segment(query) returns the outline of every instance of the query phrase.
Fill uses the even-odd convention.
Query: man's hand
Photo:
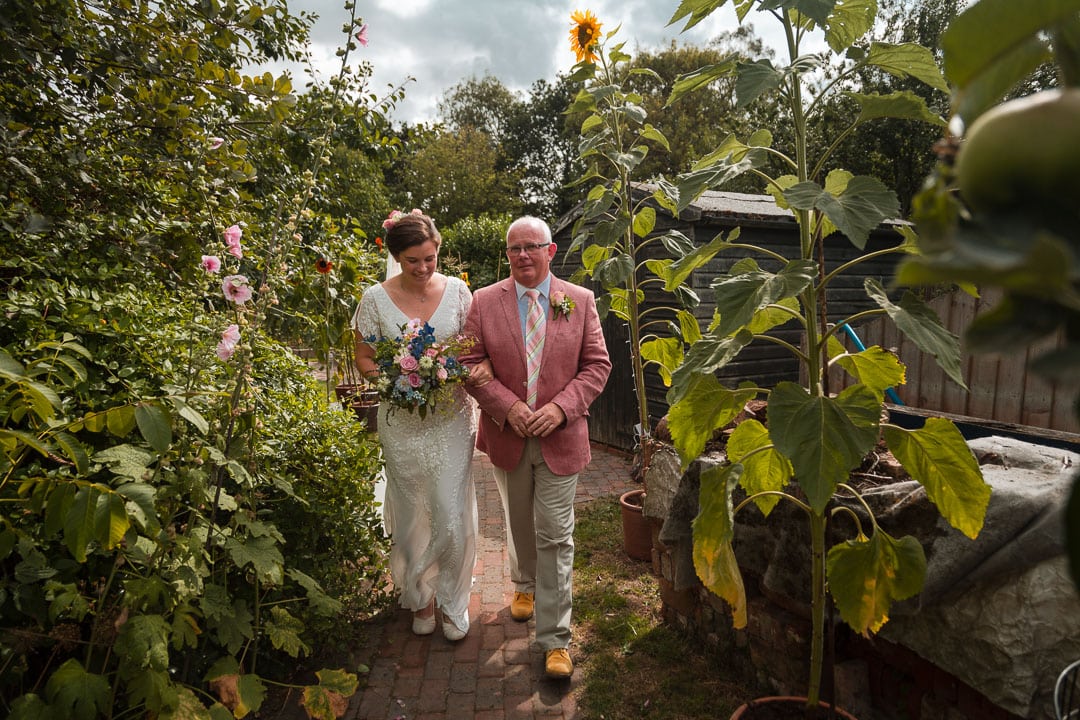
[[[566,419],[565,413],[560,406],[553,402],[549,402],[531,415],[526,424],[526,430],[528,434],[523,436],[547,437],[564,423]]]
[[[528,428],[529,423],[533,416],[533,412],[525,401],[517,400],[510,408],[507,414],[507,422],[518,436],[522,438],[532,437],[532,434]]]

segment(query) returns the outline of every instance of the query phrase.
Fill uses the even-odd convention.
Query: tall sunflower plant
[[[849,482],[850,474],[881,441],[926,491],[927,498],[953,527],[973,539],[981,530],[991,492],[970,449],[952,421],[931,417],[921,429],[907,429],[883,420],[885,391],[903,382],[906,370],[894,355],[876,346],[852,354],[835,337],[845,324],[884,315],[962,386],[959,343],[921,299],[909,291],[897,299],[873,278],[863,281],[871,308],[832,323],[826,310],[835,278],[878,256],[917,253],[913,232],[904,226],[893,248],[865,252],[871,231],[900,212],[896,193],[876,178],[835,169],[830,156],[856,126],[887,116],[944,125],[919,95],[905,91],[883,96],[846,91],[844,82],[865,65],[905,78],[913,78],[943,92],[948,90],[930,51],[916,44],[890,44],[871,40],[877,3],[846,3],[833,0],[762,0],[733,2],[740,22],[753,10],[766,13],[781,26],[787,47],[787,65],[733,58],[677,78],[669,103],[720,78],[736,77],[738,108],[760,101],[777,102],[792,137],[791,147],[774,147],[772,133],[764,129],[742,139],[732,136],[686,173],[660,183],[659,203],[676,216],[702,194],[746,173],[758,177],[780,207],[790,210],[797,222],[800,250],[788,257],[773,249],[718,237],[719,250],[749,253],[712,284],[717,310],[711,325],[691,346],[671,377],[669,426],[684,469],[701,453],[713,432],[732,423],[751,398],[767,400],[767,422],[748,419],[736,425],[727,443],[726,462],[702,473],[698,514],[693,523],[693,559],[702,583],[730,604],[736,627],[747,625],[746,594],[733,548],[736,515],[752,505],[766,517],[783,500],[802,510],[810,522],[809,596],[812,625],[807,696],[809,707],[819,703],[827,602],[830,595],[841,618],[862,635],[876,632],[887,621],[892,603],[916,595],[925,584],[926,553],[915,537],[892,537],[879,526],[867,502]],[[725,387],[714,375],[754,341],[778,343],[799,361],[803,382],[782,382],[773,387]],[[809,129],[837,92],[859,108],[849,127],[815,145]],[[683,0],[669,21],[691,28],[727,4],[725,0]],[[825,245],[847,241],[863,253],[838,268],[825,267]],[[766,332],[793,321],[803,330],[799,347]],[[852,375],[853,385],[831,393],[828,372],[834,366]],[[853,529],[852,538],[826,547],[827,527],[835,522],[837,531]],[[813,35],[823,36],[826,52],[805,54],[802,45]]]
[[[601,37],[602,25],[591,11],[577,11],[571,16],[570,45],[578,60],[570,78],[584,85],[567,111],[573,116],[582,117],[578,153],[588,168],[574,184],[589,186],[583,209],[572,229],[573,239],[568,253],[580,252],[582,266],[573,279],[592,278],[605,291],[598,296],[598,308],[603,317],[610,312],[626,323],[637,413],[635,432],[639,467],[647,466],[653,428],[648,409],[645,378],[646,366],[655,368],[665,385],[670,385],[673,370],[681,363],[685,349],[702,338],[694,312],[700,300],[685,281],[693,270],[708,262],[722,245],[719,241],[698,248],[678,231],[655,232],[657,215],[648,193],[635,189],[635,172],[651,150],[669,151],[669,144],[661,130],[649,123],[641,95],[626,88],[629,77],[641,74],[660,78],[651,68],[632,68],[623,43],[614,41],[618,27]],[[644,307],[646,290],[664,294],[671,302]]]

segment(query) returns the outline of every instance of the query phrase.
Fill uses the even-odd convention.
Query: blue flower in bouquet
[[[456,336],[444,342],[437,342],[433,326],[418,319],[413,319],[400,327],[401,335],[395,338],[369,336],[366,341],[375,348],[375,360],[381,372],[376,387],[382,399],[389,404],[391,412],[401,407],[423,417],[446,397],[452,384],[468,378],[468,369],[457,360],[457,355],[472,344],[465,336]]]

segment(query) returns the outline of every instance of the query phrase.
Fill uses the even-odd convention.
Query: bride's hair
[[[400,215],[385,231],[385,245],[390,254],[395,257],[408,248],[422,244],[428,241],[433,242],[438,248],[441,244],[441,236],[430,217],[424,214],[411,213]]]

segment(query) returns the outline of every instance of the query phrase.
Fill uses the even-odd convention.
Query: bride
[[[464,638],[469,629],[468,607],[476,552],[477,514],[475,491],[470,473],[476,429],[473,405],[461,385],[453,385],[453,400],[423,417],[400,409],[388,418],[386,402],[381,405],[377,424],[385,461],[387,482],[384,516],[391,539],[390,571],[403,608],[413,611],[412,631],[423,636],[434,632],[436,625],[435,606],[442,611],[444,636],[453,642]],[[394,211],[384,224],[386,246],[394,262],[388,262],[388,279],[365,290],[352,322],[356,343],[356,364],[365,378],[376,379],[379,373],[372,346],[364,340],[370,337],[400,337],[402,325],[415,318],[433,325],[438,342],[462,332],[472,297],[464,281],[436,272],[441,237],[431,218],[414,209],[409,215]],[[471,367],[469,383],[482,383],[491,378],[489,365]]]

